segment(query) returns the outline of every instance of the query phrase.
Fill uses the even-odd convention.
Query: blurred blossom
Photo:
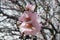
[[[29,10],[24,12],[19,18],[19,21],[23,23],[19,26],[21,33],[24,33],[26,35],[34,35],[38,33],[39,31],[40,33],[41,27],[41,23],[40,25],[39,18],[40,18],[37,14],[36,12],[28,11],[31,10],[32,7],[34,10],[33,5],[30,5],[30,4],[26,6],[26,10],[28,7]]]
[[[35,7],[35,5],[31,5],[28,3],[27,2],[26,9],[27,10],[34,11]]]

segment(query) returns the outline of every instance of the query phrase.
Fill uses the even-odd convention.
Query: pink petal
[[[19,17],[19,21],[24,21],[25,19],[25,14],[23,14]]]

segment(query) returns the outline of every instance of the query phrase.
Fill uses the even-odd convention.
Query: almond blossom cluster
[[[21,33],[24,33],[26,35],[34,35],[38,33],[38,31],[39,33],[41,29],[41,25],[39,21],[39,17],[36,12],[33,12],[35,8],[35,5],[27,4],[26,7],[27,12],[26,10],[19,18],[19,21],[22,22],[20,26],[19,26]]]

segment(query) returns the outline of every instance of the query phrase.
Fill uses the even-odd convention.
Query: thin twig
[[[18,0],[14,1],[15,0],[10,0],[11,2],[18,5],[20,9],[21,12],[24,12],[25,10],[23,6],[18,3]]]
[[[3,13],[2,9],[0,12],[0,14],[3,14],[3,16],[7,16],[7,18],[10,18],[14,20],[18,20],[18,17],[14,16],[6,15],[8,14]]]

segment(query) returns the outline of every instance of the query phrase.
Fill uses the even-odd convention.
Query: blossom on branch
[[[37,14],[36,12],[32,12],[31,8],[32,8],[33,8],[34,11],[34,9],[33,5],[31,5],[30,4],[26,6],[27,7],[25,8],[30,10],[24,12],[19,18],[19,21],[23,23],[19,26],[21,33],[24,33],[26,35],[34,35],[39,32],[40,32],[41,28],[41,25],[39,21],[40,21],[39,18],[40,18]],[[30,6],[32,7],[30,8],[29,8]]]

